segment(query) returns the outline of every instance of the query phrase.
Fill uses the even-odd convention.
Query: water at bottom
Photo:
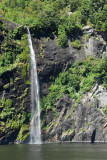
[[[77,143],[68,144],[64,143],[62,144],[46,144],[34,145],[30,144],[16,145],[10,145],[0,146],[0,160],[107,160],[107,144],[89,144],[81,143],[83,144]]]

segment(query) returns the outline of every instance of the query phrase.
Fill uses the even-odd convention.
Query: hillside
[[[27,39],[27,31],[25,25],[29,28],[32,35],[32,39],[37,61],[38,75],[40,87],[41,111],[41,119],[42,139],[47,141],[77,141],[106,142],[107,140],[107,92],[107,6],[106,1],[102,0],[95,2],[91,0],[42,0],[26,1],[14,0],[10,1],[4,0],[0,2],[0,11],[2,16],[0,16],[0,144],[17,143],[21,143],[28,137],[29,138],[31,101],[30,98],[30,68],[29,51]]]
[[[0,47],[1,45],[0,52],[0,141],[1,145],[2,143],[6,144],[13,141],[17,138],[17,135],[21,127],[26,129],[27,127],[27,133],[29,132],[28,127],[29,120],[30,116],[30,94],[29,67],[29,52],[27,39],[27,35],[23,28],[15,24],[16,23],[9,22],[1,17],[3,19],[1,20],[0,21],[0,30],[1,28],[0,35]]]
[[[97,31],[106,31],[107,29],[107,4],[106,0],[98,0],[97,2],[92,0],[36,0],[32,1],[28,0],[11,0],[13,1],[8,0],[4,0],[0,2],[0,7],[2,15],[3,16],[8,20],[25,26],[32,27],[33,30],[36,30],[37,33],[33,33],[33,34],[37,34],[40,38],[41,34],[42,36],[46,36],[50,35],[51,36],[58,35],[58,42],[59,46],[66,47],[67,45],[67,41],[68,37],[73,35],[81,30],[83,26],[87,25],[91,25],[97,29]]]

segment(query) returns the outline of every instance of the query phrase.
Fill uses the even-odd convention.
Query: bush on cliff
[[[106,31],[107,29],[107,7],[106,0],[98,0],[97,2],[92,0],[53,0],[55,1],[49,0],[36,0],[32,1],[28,0],[11,0],[13,1],[7,0],[5,0],[0,2],[0,6],[1,10],[3,16],[10,21],[11,21],[24,25],[31,27],[33,27],[43,35],[41,36],[47,35],[45,34],[49,32],[55,34],[59,34],[59,30],[60,26],[64,26],[65,28],[62,33],[62,35],[60,34],[59,38],[61,42],[61,44],[59,41],[59,45],[63,46],[65,43],[63,38],[64,34],[66,40],[66,34],[68,37],[68,33],[71,36],[76,33],[74,31],[78,32],[85,25],[89,22],[91,22],[95,28],[99,31]]]
[[[50,93],[45,97],[44,96],[41,102],[42,107],[43,109],[43,105],[45,109],[51,109],[55,106],[56,102],[57,99],[61,98],[63,94],[67,94],[72,99],[78,100],[83,94],[91,90],[97,82],[100,77],[101,84],[105,87],[107,88],[107,59],[100,59],[102,60],[95,58],[90,58],[82,63],[81,66],[80,66],[78,62],[77,62],[66,71],[59,74],[59,75],[51,85],[49,89],[50,89]]]

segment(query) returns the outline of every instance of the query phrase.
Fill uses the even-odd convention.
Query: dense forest
[[[100,0],[94,1],[96,0],[32,0],[34,1],[26,0],[2,0],[0,3],[0,10],[2,14],[7,20],[12,21],[25,26],[32,27],[34,32],[35,28],[37,33],[39,33],[39,36],[42,35],[46,36],[47,32],[49,33],[47,34],[51,33],[51,36],[57,34],[58,36],[58,42],[59,46],[66,47],[67,45],[67,41],[70,35],[71,37],[75,32],[79,32],[82,28],[82,27],[86,25],[90,25],[96,28],[97,31],[106,31],[107,29],[107,1],[105,0]]]

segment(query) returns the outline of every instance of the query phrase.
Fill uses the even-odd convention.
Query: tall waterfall
[[[27,29],[28,33],[28,40],[30,52],[31,69],[31,107],[32,105],[31,114],[31,122],[30,126],[31,124],[30,128],[31,126],[30,133],[30,144],[40,144],[41,142],[41,135],[40,120],[40,107],[39,92],[39,87],[37,73],[36,60],[34,51],[33,47],[30,33],[29,29]]]

